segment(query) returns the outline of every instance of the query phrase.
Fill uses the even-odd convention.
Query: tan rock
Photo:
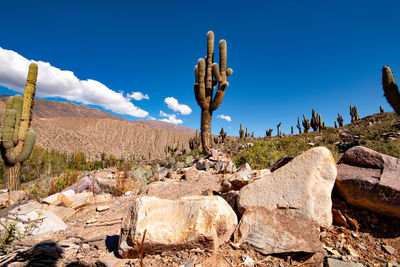
[[[252,206],[260,206],[265,207],[271,210],[278,210],[282,213],[298,218],[316,222],[321,226],[328,227],[332,224],[332,219],[331,206],[332,208],[331,194],[337,172],[335,161],[330,151],[324,147],[317,147],[309,150],[295,158],[287,164],[269,175],[265,175],[258,180],[245,186],[240,190],[237,202],[239,211],[243,214],[246,209]]]
[[[123,219],[122,223],[119,247],[119,254],[124,258],[131,258],[137,256],[137,246],[131,238],[138,241],[143,239],[144,230],[147,230],[144,242],[144,249],[145,253],[169,250],[176,250],[196,248],[209,249],[216,249],[223,243],[228,241],[237,224],[237,218],[235,213],[226,201],[222,198],[218,196],[197,196],[185,197],[178,200],[171,200],[161,199],[154,197],[142,196],[134,200],[129,210]]]
[[[185,179],[192,179],[199,175],[199,169],[198,171],[196,167],[192,167],[188,169],[183,173],[185,174],[183,174]]]
[[[316,223],[292,217],[272,211],[262,207],[251,207],[246,210],[234,234],[234,242],[247,245],[263,254],[267,254],[293,252],[315,252],[322,249],[319,239],[319,227]]]
[[[11,191],[8,193],[5,189],[5,192],[2,192],[0,195],[0,207],[6,207],[8,204],[8,199],[9,201],[9,205],[11,205],[20,201],[24,199],[26,196],[27,195],[25,191],[19,190],[21,191]]]
[[[101,212],[109,210],[111,208],[107,205],[100,205],[95,209],[99,212]]]

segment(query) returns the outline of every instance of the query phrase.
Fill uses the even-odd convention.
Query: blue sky
[[[321,115],[326,124],[332,126],[338,111],[349,122],[349,105],[357,105],[361,117],[378,112],[380,104],[387,111],[393,111],[384,98],[381,83],[381,69],[385,64],[390,66],[396,79],[400,81],[400,38],[399,1],[385,1],[384,5],[375,1],[200,1],[71,1],[2,1],[0,12],[0,46],[5,54],[15,52],[25,59],[46,62],[57,69],[70,71],[81,81],[92,80],[98,82],[87,83],[79,90],[86,90],[71,100],[95,106],[97,102],[104,107],[108,94],[96,96],[96,86],[100,83],[109,90],[122,94],[124,105],[112,104],[113,109],[119,111],[132,108],[128,102],[147,113],[147,118],[166,119],[159,114],[175,114],[175,119],[183,120],[180,125],[196,128],[200,128],[200,109],[195,100],[193,91],[194,67],[199,57],[204,57],[206,50],[206,34],[209,29],[214,31],[216,40],[225,39],[228,45],[228,65],[234,72],[228,79],[229,84],[222,105],[213,113],[212,132],[217,134],[222,126],[231,135],[237,135],[240,122],[257,136],[264,136],[266,129],[273,127],[275,135],[277,123],[282,122],[281,129],[288,134],[291,125],[295,126],[298,116],[305,114],[310,117],[312,107]],[[51,89],[60,96],[71,95],[77,88],[59,87],[60,81],[52,86],[52,81],[63,77],[52,77],[52,72],[48,72],[42,89],[38,86],[38,95],[49,96]],[[3,72],[0,65],[0,94],[16,93],[5,88],[5,83],[13,79],[3,63]],[[170,109],[164,101],[170,96],[193,111],[189,114]],[[140,92],[150,97],[139,101],[126,98],[131,92]],[[231,122],[218,118],[219,115],[231,116]],[[118,101],[118,94],[113,94],[113,101]],[[123,115],[132,120],[140,118]],[[44,73],[39,66],[39,76]]]

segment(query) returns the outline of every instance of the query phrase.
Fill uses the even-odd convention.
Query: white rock
[[[237,202],[239,210],[242,214],[249,206],[261,206],[273,210],[277,209],[282,213],[294,217],[316,222],[321,226],[328,227],[332,224],[331,202],[331,194],[337,173],[336,164],[331,152],[326,147],[317,147],[309,150],[295,158],[290,162],[277,170],[271,174],[263,176],[258,180],[245,186],[240,190]]]
[[[235,213],[226,201],[222,198],[218,196],[195,196],[185,197],[178,200],[169,200],[146,196],[142,196],[134,200],[128,212],[123,219],[122,223],[119,247],[119,254],[124,258],[136,257],[137,253],[137,245],[132,243],[131,237],[135,240],[142,240],[144,231],[147,230],[144,242],[144,250],[147,252],[157,252],[168,250],[175,250],[196,248],[209,249],[211,250],[216,249],[223,243],[229,240],[237,224],[237,218]]]

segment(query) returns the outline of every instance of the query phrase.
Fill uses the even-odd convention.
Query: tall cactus
[[[280,137],[281,135],[280,131],[281,121],[278,125],[277,123],[277,136]]]
[[[310,123],[311,129],[312,127],[313,131],[317,131],[319,127],[318,115],[317,117],[316,113],[314,109],[312,109],[312,115]]]
[[[229,84],[227,81],[227,77],[231,75],[233,71],[229,68],[227,68],[227,45],[225,40],[221,40],[219,43],[219,56],[220,64],[215,63],[213,62],[214,50],[214,33],[210,30],[207,34],[207,55],[205,59],[199,58],[198,63],[195,67],[195,80],[194,91],[196,100],[201,109],[201,137],[203,152],[207,154],[210,154],[211,130],[211,126],[212,114],[221,104],[224,97],[225,91]],[[213,89],[218,85],[218,88],[213,99]]]
[[[400,92],[399,92],[397,84],[396,84],[392,73],[389,67],[390,66],[384,66],[382,69],[382,83],[384,91],[384,94],[387,100],[397,114],[400,114]]]
[[[4,163],[4,172],[6,187],[11,190],[18,190],[20,186],[20,179],[21,167],[23,163],[30,155],[33,149],[36,137],[36,133],[32,130],[29,130],[31,118],[31,111],[35,94],[35,90],[38,70],[38,66],[33,62],[29,67],[28,75],[23,97],[19,95],[9,97],[7,102],[5,116],[1,133],[1,146],[0,144],[1,153]]]
[[[351,118],[351,122],[359,120],[360,118],[358,114],[358,110],[357,106],[352,107],[350,104],[350,112]]]

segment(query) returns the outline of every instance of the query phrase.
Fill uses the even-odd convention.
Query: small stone
[[[356,245],[361,249],[365,251],[367,251],[366,247],[364,245],[360,244]]]
[[[358,258],[359,256],[359,254],[355,251],[351,245],[347,245],[344,247],[349,254],[354,257]]]
[[[98,206],[96,210],[99,212],[102,212],[108,210],[110,207],[107,205],[102,205]]]
[[[359,263],[346,262],[331,258],[328,258],[327,261],[327,266],[330,267],[363,267],[363,265]]]
[[[395,249],[392,247],[388,245],[382,245],[383,250],[387,253],[392,255],[395,254]]]
[[[358,234],[356,232],[352,232],[351,234],[354,238],[358,238]]]
[[[88,219],[90,220],[86,221],[86,224],[92,224],[97,222],[98,220],[95,218],[91,218],[93,219]]]
[[[253,267],[254,267],[255,262],[254,261],[253,259],[247,256],[246,256],[245,260],[242,265],[244,266]]]
[[[323,238],[325,238],[327,234],[326,231],[324,231],[320,233],[320,237]]]

